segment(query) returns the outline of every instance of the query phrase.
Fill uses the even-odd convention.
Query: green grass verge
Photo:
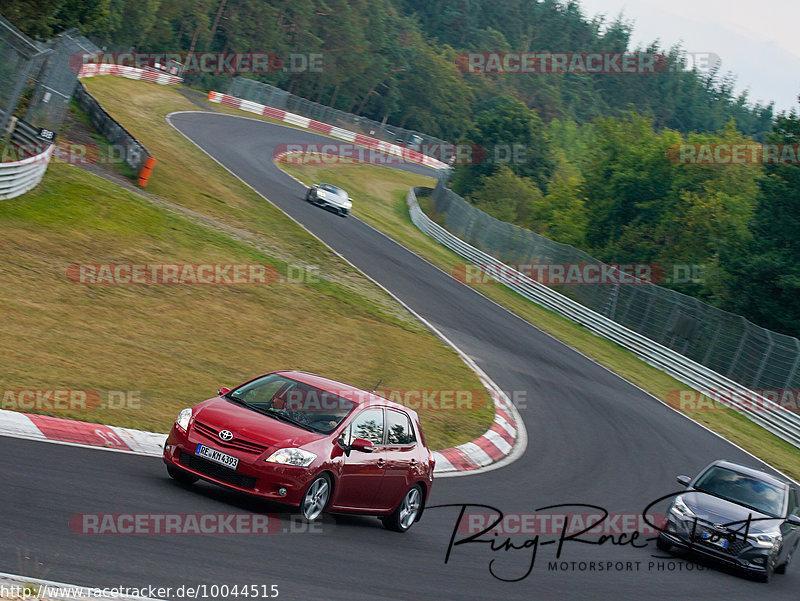
[[[280,167],[307,184],[323,181],[343,187],[354,199],[353,214],[370,224],[448,273],[452,273],[455,266],[464,264],[464,259],[439,244],[418,230],[410,220],[406,203],[407,190],[413,186],[434,186],[433,179],[380,166],[335,164],[317,165],[296,165],[283,161]],[[549,310],[542,308],[500,284],[471,285],[476,290],[558,339],[677,409],[677,391],[687,389],[685,385],[661,371],[648,365],[628,351]],[[682,411],[688,416],[800,481],[800,450],[766,431],[743,416],[718,404],[714,410]],[[420,204],[434,219],[429,200],[422,198]]]

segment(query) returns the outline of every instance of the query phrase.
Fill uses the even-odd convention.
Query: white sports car
[[[313,185],[308,190],[306,194],[306,200],[317,205],[330,209],[344,217],[346,217],[352,207],[352,202],[347,193],[343,190],[330,184],[322,183]]]

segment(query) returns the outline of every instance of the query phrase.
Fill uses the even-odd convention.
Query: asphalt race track
[[[433,600],[578,599],[683,600],[704,598],[796,600],[800,589],[800,565],[766,585],[660,553],[651,541],[645,547],[565,541],[556,565],[557,535],[543,533],[536,548],[533,534],[516,534],[510,539],[519,549],[493,550],[488,542],[454,546],[448,564],[444,563],[459,507],[428,508],[422,521],[404,536],[389,532],[375,519],[325,515],[318,532],[308,532],[283,509],[202,483],[187,489],[171,481],[159,459],[0,437],[0,499],[3,509],[3,543],[0,547],[0,571],[90,586],[172,586],[207,584],[278,584],[281,600]],[[675,474],[693,474],[713,459],[726,458],[754,465],[756,460],[489,301],[354,218],[345,219],[303,201],[305,188],[275,168],[272,158],[275,144],[330,141],[310,133],[247,119],[212,113],[183,113],[172,116],[173,125],[271,201],[423,316],[474,359],[505,392],[523,391],[526,406],[520,408],[528,433],[528,452],[511,466],[478,475],[437,480],[430,504],[484,504],[513,515],[556,504],[591,504],[614,514],[639,514],[655,499],[678,490]],[[142,536],[74,534],[68,526],[71,515],[85,513],[200,513],[280,512],[286,532],[265,536]],[[561,512],[590,513],[589,509],[571,507]],[[530,567],[535,548],[536,560],[528,577],[519,580]]]

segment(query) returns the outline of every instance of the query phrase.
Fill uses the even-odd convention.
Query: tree
[[[760,181],[760,192],[754,216],[750,226],[753,235],[750,243],[742,252],[737,249],[722,254],[723,281],[720,294],[723,307],[743,314],[762,326],[800,337],[800,223],[800,164],[796,161],[788,164],[769,164],[765,167],[766,175]],[[796,111],[778,116],[767,141],[771,144],[797,145],[800,141],[800,116]]]
[[[493,175],[483,178],[481,184],[468,198],[473,205],[500,220],[532,229],[538,229],[536,216],[543,198],[541,190],[529,179],[516,175],[508,165],[500,165]]]
[[[493,99],[485,104],[475,117],[468,133],[463,141],[483,148],[486,152],[484,160],[475,164],[458,166],[455,170],[453,180],[453,189],[459,193],[467,193],[478,185],[481,179],[495,174],[504,163],[517,175],[528,178],[543,191],[546,187],[552,167],[550,149],[544,126],[538,115],[518,100],[505,96]]]

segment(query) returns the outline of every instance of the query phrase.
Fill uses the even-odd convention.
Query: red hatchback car
[[[325,511],[379,516],[387,528],[404,533],[420,518],[433,483],[434,457],[426,446],[417,414],[412,410],[369,392],[309,373],[294,371],[283,371],[260,376],[232,390],[221,388],[218,396],[181,411],[166,441],[163,456],[170,476],[183,483],[190,484],[201,478],[219,485],[298,507],[307,520],[315,520]]]

